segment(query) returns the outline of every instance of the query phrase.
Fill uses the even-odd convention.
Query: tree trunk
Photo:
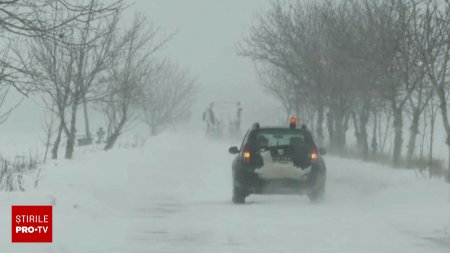
[[[368,159],[369,151],[369,146],[368,137],[367,126],[369,122],[370,113],[369,108],[370,106],[368,101],[366,101],[361,111],[359,119],[360,123],[359,124],[360,130],[359,128],[360,137],[360,141],[362,157],[364,159]]]
[[[394,110],[394,137],[393,158],[393,165],[397,167],[398,166],[400,165],[402,150],[403,140],[402,136],[403,132],[402,131],[403,125],[402,114],[402,110],[398,108],[397,108],[395,109]]]
[[[330,109],[330,111],[327,114],[327,125],[329,140],[330,144],[330,148],[333,149],[334,131],[334,121],[333,116]]]
[[[389,113],[386,118],[384,129],[382,129],[381,121],[382,123],[382,117],[380,113],[378,120],[379,132],[378,134],[380,139],[380,147],[379,151],[382,152],[384,152],[389,134],[390,130],[389,132],[391,121],[392,115]]]
[[[450,168],[448,168],[447,177],[446,175],[446,180],[449,184],[450,182]],[[448,145],[449,153],[449,159],[450,159],[450,145]],[[449,160],[449,164],[450,164],[450,160]]]
[[[74,150],[76,134],[76,120],[78,105],[77,101],[73,101],[72,110],[71,122],[69,134],[67,140],[65,156],[66,159],[72,159]]]
[[[318,109],[318,114],[316,130],[317,131],[318,143],[319,146],[323,146],[324,144],[324,135],[323,131],[324,115],[324,106],[322,105],[320,105]]]
[[[408,167],[412,167],[412,161],[414,154],[416,143],[417,136],[419,131],[419,126],[420,112],[417,108],[413,113],[413,116],[410,129],[410,135],[408,144],[407,149],[407,161]]]
[[[46,143],[45,147],[46,145],[44,156],[43,163],[45,163],[47,159],[48,153],[49,148],[51,144],[50,145],[52,134],[52,130],[48,130],[47,136],[46,139]]]
[[[424,156],[425,145],[426,141],[426,134],[428,126],[428,117],[426,109],[424,112],[423,119],[423,133],[421,136],[421,142],[420,146],[419,159],[422,160],[423,160]]]
[[[361,139],[362,143],[361,142],[362,148],[362,153],[363,159],[367,159],[369,154],[369,148],[368,137],[367,128],[368,120],[363,120],[365,121],[361,122],[361,132],[360,130],[361,135]]]
[[[335,135],[334,146],[335,150],[339,150],[339,152],[344,153],[345,153],[346,141],[346,134],[347,128],[345,122],[345,118],[343,114],[343,112],[339,112],[337,118],[337,120],[335,120]]]
[[[448,159],[447,168],[449,172],[448,177],[450,177],[450,124],[448,116],[447,103],[445,92],[443,86],[439,86],[436,84],[434,84],[436,89],[435,89],[439,99],[440,103],[440,110],[443,124],[446,135],[446,143],[449,149],[449,154]]]
[[[59,145],[60,145],[61,137],[63,129],[63,122],[61,121],[58,131],[57,136],[53,145],[51,153],[52,153],[52,159],[57,159],[58,155]]]
[[[328,129],[330,137],[330,146],[331,150],[335,151],[341,154],[345,153],[346,139],[346,132],[348,127],[345,122],[346,120],[342,112],[337,110],[332,110],[328,115]]]
[[[434,105],[432,103],[430,115],[431,119],[430,124],[430,141],[429,148],[428,161],[429,177],[431,178],[433,176],[432,171],[433,153],[434,134],[435,126],[436,114],[434,109]]]
[[[113,148],[113,147],[121,133],[126,121],[126,116],[122,116],[122,118],[120,122],[116,128],[115,128],[113,133],[110,135],[106,141],[106,146],[105,144],[104,150],[107,151]]]
[[[364,159],[368,159],[369,149],[367,126],[369,117],[368,116],[368,111],[363,110],[360,114],[359,119],[359,121],[354,112],[352,114],[352,119],[354,123],[355,132],[355,136],[357,140],[357,147],[359,155]]]
[[[354,134],[357,142],[357,146],[356,146],[358,151],[360,151],[362,146],[362,142],[361,138],[360,127],[358,125],[358,121],[356,115],[356,114],[353,110],[352,113],[351,113],[354,130]]]
[[[346,150],[346,133],[348,129],[349,120],[351,119],[350,114],[346,113],[347,102],[344,98],[340,98],[330,109],[330,112],[332,120],[329,125],[329,127],[333,128],[333,136],[330,138],[331,142],[331,149],[336,152],[340,154],[345,154]]]
[[[113,147],[117,140],[120,135],[120,132],[119,131],[115,131],[114,133],[110,135],[108,139],[106,140],[106,144],[104,148],[105,151],[107,151],[113,148]]]
[[[83,98],[83,108],[85,124],[85,131],[86,137],[87,139],[91,139],[92,136],[91,135],[89,123],[89,120],[87,106],[87,102],[85,98]]]
[[[377,114],[375,110],[373,113],[373,123],[372,136],[371,147],[372,155],[376,155],[378,150],[378,145],[379,145],[377,140],[378,140],[377,136],[378,120]]]

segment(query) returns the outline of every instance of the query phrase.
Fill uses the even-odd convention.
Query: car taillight
[[[312,148],[314,149],[311,149],[310,154],[311,161],[317,161],[319,156],[318,152],[316,148]]]
[[[251,152],[249,147],[247,146],[246,145],[243,149],[242,157],[244,161],[248,162],[249,161],[250,161],[251,156]]]

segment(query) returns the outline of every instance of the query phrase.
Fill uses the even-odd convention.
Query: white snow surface
[[[228,147],[234,143],[208,140],[201,134],[167,133],[148,139],[146,147],[131,149],[118,149],[107,152],[78,152],[75,161],[50,161],[42,172],[40,186],[23,193],[0,193],[0,252],[59,252],[88,253],[113,252],[284,252],[409,252],[450,252],[450,205],[449,200],[450,186],[441,179],[425,179],[416,172],[390,168],[358,161],[326,156],[328,171],[326,201],[320,204],[311,204],[306,196],[286,195],[250,195],[245,205],[234,205],[231,201],[231,164],[233,157],[227,153]],[[11,244],[11,205],[28,205],[53,204],[53,244]]]

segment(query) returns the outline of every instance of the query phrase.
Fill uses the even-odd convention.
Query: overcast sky
[[[248,32],[249,28],[257,13],[266,10],[269,4],[268,0],[165,0],[138,0],[135,5],[136,9],[147,15],[149,19],[169,33],[173,31],[178,31],[176,35],[165,51],[166,55],[183,65],[189,67],[191,71],[198,79],[200,86],[199,99],[194,109],[193,120],[199,119],[198,110],[202,110],[212,101],[222,100],[229,101],[242,101],[246,118],[248,122],[259,120],[264,121],[274,113],[273,107],[278,105],[258,86],[252,63],[248,60],[236,55],[236,45]]]
[[[192,122],[195,126],[199,126],[202,112],[211,101],[241,101],[244,108],[244,124],[249,124],[254,121],[268,122],[278,111],[278,104],[257,85],[257,81],[253,65],[249,60],[236,55],[236,45],[248,31],[256,13],[264,11],[268,6],[269,0],[137,0],[128,2],[134,3],[125,13],[123,22],[128,22],[132,20],[134,12],[138,11],[147,16],[148,20],[160,28],[162,32],[168,34],[177,31],[175,36],[160,55],[168,57],[182,66],[187,67],[198,80],[199,88],[198,99],[193,109]],[[41,129],[42,109],[37,107],[37,103],[28,99],[12,116],[9,121],[0,127],[3,132],[34,132]],[[96,120],[97,124],[92,129],[96,129],[102,121]],[[36,102],[40,99],[34,97]]]

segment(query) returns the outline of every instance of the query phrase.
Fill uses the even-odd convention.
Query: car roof
[[[281,127],[258,127],[260,128],[255,128],[252,130],[283,130],[296,131],[300,131],[303,129],[297,128]]]

